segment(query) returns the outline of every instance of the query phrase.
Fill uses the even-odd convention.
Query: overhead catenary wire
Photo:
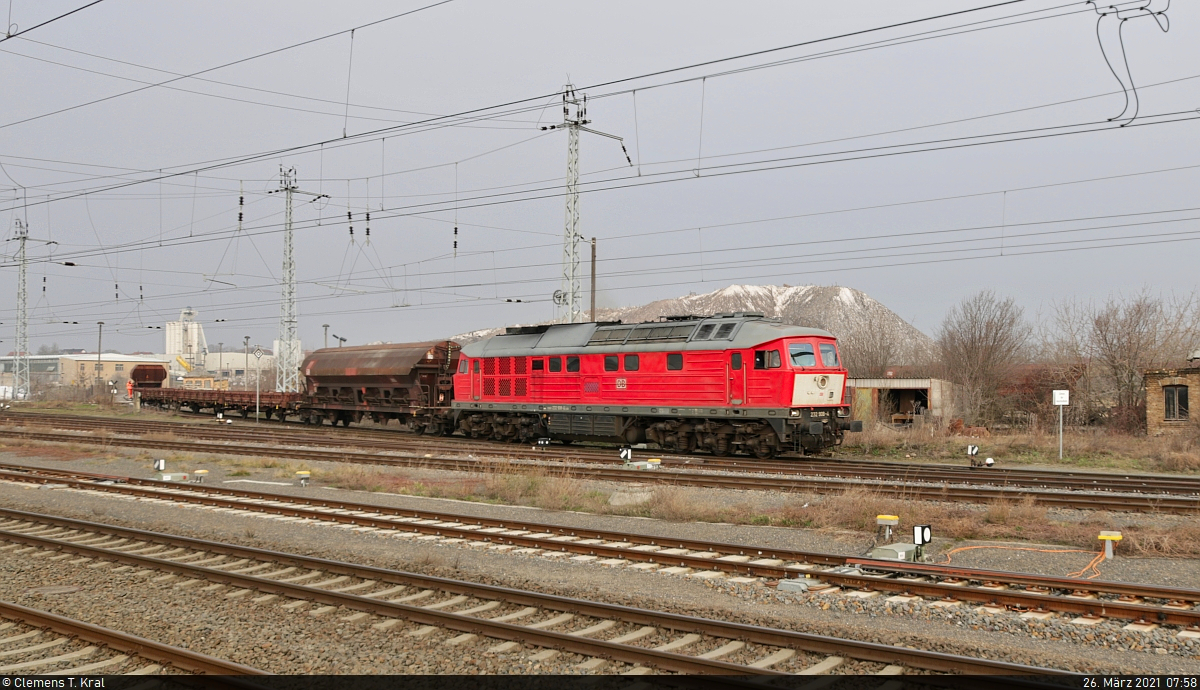
[[[1028,0],[1006,0],[998,3],[874,27],[769,49],[711,60],[598,83],[589,88],[598,88],[730,61],[886,30],[1016,4]],[[441,126],[442,121],[465,117],[481,117],[486,112],[543,99],[560,93],[552,94],[510,101],[492,106],[471,109],[452,115],[432,118],[405,125],[374,130],[343,138],[348,140],[377,136],[387,132],[396,132],[408,127],[431,125]],[[279,156],[286,153],[293,153],[332,142],[323,141],[226,159],[219,167]],[[259,57],[345,33],[350,30],[345,30],[329,35],[197,72],[190,76],[201,74]],[[405,14],[436,6],[453,0],[442,1]],[[189,170],[171,173],[171,176],[193,172]],[[196,168],[201,171],[219,166],[215,165]],[[180,77],[160,83],[170,83],[186,77]],[[378,21],[373,24],[396,18],[402,14]],[[143,89],[138,89],[126,93],[133,93]],[[17,122],[9,125],[0,125],[1,129]]]

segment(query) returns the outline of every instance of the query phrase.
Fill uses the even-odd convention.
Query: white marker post
[[[260,393],[261,371],[260,362],[264,353],[261,349],[256,347],[256,350],[252,353],[256,358],[256,423],[259,423],[260,409]]]
[[[1070,390],[1053,390],[1053,405],[1058,406],[1059,410],[1059,459],[1063,460],[1063,408],[1069,405],[1069,400]]]

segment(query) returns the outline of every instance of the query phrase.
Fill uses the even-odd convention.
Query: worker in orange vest
[[[134,383],[130,378],[127,382],[127,393],[129,398],[132,399],[133,390],[134,388]]]

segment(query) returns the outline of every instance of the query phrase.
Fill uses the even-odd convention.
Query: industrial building
[[[110,382],[122,391],[133,368],[139,364],[166,364],[171,360],[164,355],[128,355],[116,353],[85,354],[29,355],[31,385],[34,395],[58,388],[93,388],[98,382],[106,386]],[[13,384],[15,356],[0,357],[0,387],[10,391]]]

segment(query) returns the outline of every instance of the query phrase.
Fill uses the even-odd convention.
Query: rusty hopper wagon
[[[153,365],[141,364],[134,367],[130,373],[130,379],[134,382],[134,386],[140,389],[154,388],[157,389],[163,387],[163,381],[167,379],[168,373],[166,367],[162,365]]]
[[[303,422],[319,424],[326,420],[335,425],[340,421],[345,426],[367,418],[383,425],[393,418],[412,431],[441,435],[454,430],[450,419],[453,378],[460,347],[450,340],[417,343],[376,345],[320,349],[305,358],[301,370],[306,382],[306,401],[300,415]]]

